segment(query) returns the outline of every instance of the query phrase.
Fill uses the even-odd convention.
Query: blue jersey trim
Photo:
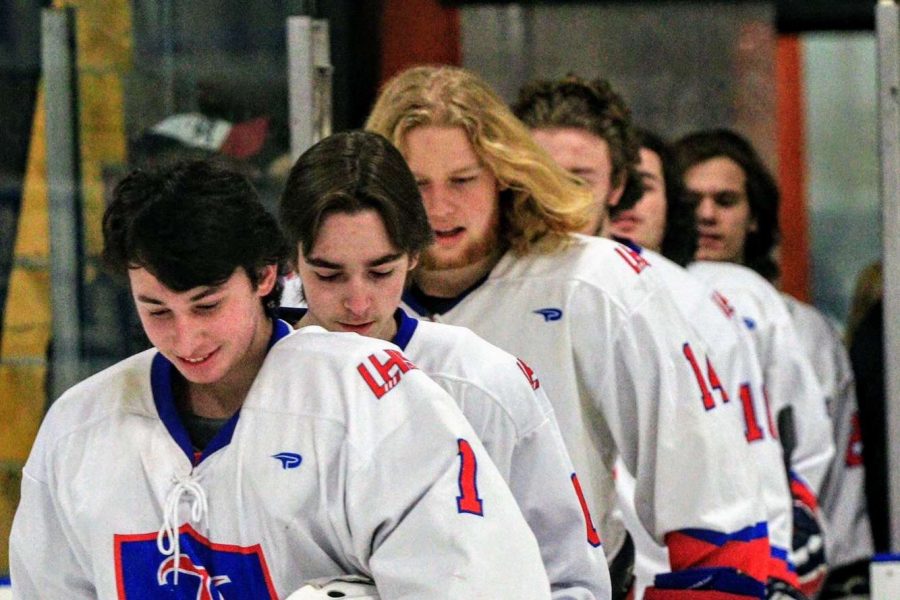
[[[757,598],[765,598],[765,584],[735,569],[726,567],[714,567],[690,569],[656,575],[653,586],[659,589],[682,590],[714,591]]]
[[[0,577],[0,586],[9,586],[11,585],[11,581],[9,577]]]
[[[644,248],[633,241],[627,238],[616,236],[612,236],[613,240],[629,248],[634,251],[638,254],[642,254]]]
[[[405,313],[406,312],[399,308],[395,312],[394,317],[397,324],[397,331],[392,342],[405,351],[407,346],[411,340],[418,326],[418,321]]]
[[[285,307],[283,306],[276,309],[276,314],[279,319],[283,319],[292,325],[296,325],[305,315],[307,311],[307,308],[293,307]]]
[[[280,319],[275,319],[273,322],[273,331],[267,347],[267,351],[271,349],[274,345],[276,343],[288,335],[293,331],[292,327],[286,322]]]
[[[885,562],[896,562],[900,561],[900,553],[877,553],[872,557],[871,561],[876,563]]]
[[[768,536],[768,527],[766,522],[761,522],[732,533],[725,533],[717,531],[695,528],[697,529],[684,529],[679,532],[689,536],[717,546],[723,546],[727,543],[732,541],[747,542]]]
[[[154,356],[151,367],[151,388],[155,405],[160,418],[172,438],[193,464],[193,448],[186,430],[179,417],[172,390],[172,371],[176,368],[160,352]]]
[[[159,352],[154,356],[151,366],[151,388],[155,405],[160,418],[172,438],[193,464],[198,464],[211,454],[229,444],[240,415],[240,409],[230,418],[214,437],[196,460],[190,437],[179,416],[172,389],[172,377],[176,367]],[[267,351],[278,341],[291,332],[290,326],[282,320],[275,320],[267,347]]]
[[[471,293],[477,289],[488,280],[490,272],[477,281],[470,287],[456,297],[450,298],[441,298],[429,296],[423,292],[414,284],[407,289],[403,294],[402,299],[407,305],[419,315],[429,317],[435,314],[443,314],[448,312],[460,303]]]

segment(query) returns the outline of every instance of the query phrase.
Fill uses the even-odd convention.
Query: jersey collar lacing
[[[199,483],[189,477],[185,478],[176,477],[173,481],[175,485],[167,495],[163,524],[157,535],[157,548],[165,556],[174,555],[174,582],[177,586],[180,560],[179,510],[182,498],[186,495],[190,503],[190,521],[199,524],[208,515],[208,503],[205,491]],[[165,544],[168,536],[168,546]]]

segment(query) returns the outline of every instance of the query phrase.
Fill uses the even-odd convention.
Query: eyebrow
[[[400,252],[385,255],[375,259],[366,263],[366,267],[376,267],[398,260],[403,257],[405,253]],[[314,267],[338,270],[342,268],[341,264],[336,263],[319,258],[313,257],[304,257],[307,263]]]
[[[642,179],[648,179],[658,181],[662,181],[663,177],[660,176],[655,173],[650,171],[638,170],[637,173]]]
[[[479,163],[474,163],[469,165],[464,166],[454,169],[449,172],[448,176],[457,176],[464,174],[480,172],[486,167]],[[414,177],[418,179],[425,179],[425,177],[413,171]]]
[[[195,302],[205,298],[216,293],[221,290],[221,285],[209,286],[204,290],[188,298],[190,302]],[[156,305],[162,305],[165,303],[160,300],[152,297],[142,295],[138,295],[136,299],[141,302]]]

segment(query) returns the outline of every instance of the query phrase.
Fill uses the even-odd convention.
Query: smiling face
[[[390,341],[396,333],[394,313],[400,302],[408,272],[415,266],[415,261],[391,242],[381,217],[375,210],[364,210],[356,213],[333,213],[325,217],[311,251],[299,260],[298,270],[309,311],[300,325],[319,325],[331,331],[353,332]]]
[[[667,194],[662,162],[658,154],[646,148],[640,148],[640,162],[637,171],[644,189],[643,195],[632,208],[618,213],[611,223],[611,231],[614,235],[629,239],[644,247],[657,252],[661,251],[666,226]]]
[[[272,290],[276,279],[275,265],[268,265],[255,288],[244,270],[238,267],[224,283],[213,286],[201,286],[182,292],[170,290],[145,268],[130,268],[128,274],[132,292],[143,327],[152,344],[174,365],[187,382],[189,386],[209,386],[225,396],[245,393],[263,361],[272,329],[272,322],[265,314],[261,299]]]
[[[685,172],[684,179],[687,200],[695,204],[698,234],[697,260],[708,260],[744,263],[744,247],[748,233],[756,230],[756,221],[752,214],[746,191],[746,174],[736,162],[726,157],[716,157],[696,164]]]
[[[403,145],[404,155],[421,191],[429,222],[435,234],[435,241],[422,255],[422,268],[429,271],[441,271],[470,268],[477,271],[483,264],[488,270],[492,265],[499,246],[499,231],[500,213],[498,196],[499,185],[492,172],[479,159],[462,127],[419,126],[414,128],[405,135]]]
[[[613,166],[608,143],[603,139],[582,129],[574,128],[539,128],[532,131],[533,138],[555,161],[561,167],[582,180],[594,196],[595,205],[589,222],[582,231],[590,235],[607,235],[608,209],[618,203],[624,187],[612,188]]]

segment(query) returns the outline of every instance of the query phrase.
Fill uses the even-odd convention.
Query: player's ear
[[[409,253],[409,263],[407,269],[408,271],[412,271],[418,264],[419,256],[419,252]]]
[[[748,224],[748,228],[747,229],[748,233],[754,233],[758,231],[758,224],[757,220],[755,216],[751,216],[751,218]]]
[[[268,295],[273,289],[277,279],[278,271],[276,264],[270,264],[263,267],[259,272],[259,276],[257,280],[256,293],[261,297]]]
[[[611,190],[607,198],[607,210],[618,205],[622,197],[625,190],[626,184],[623,177],[623,181],[616,187]]]

